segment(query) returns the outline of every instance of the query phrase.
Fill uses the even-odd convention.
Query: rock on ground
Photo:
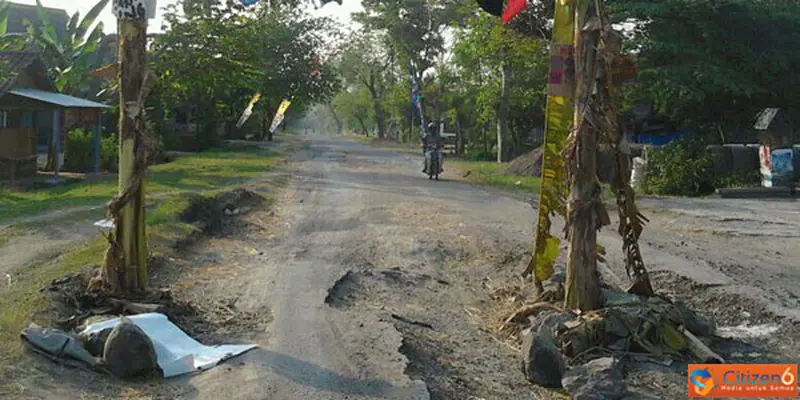
[[[605,357],[593,360],[584,365],[577,366],[569,369],[565,374],[561,383],[570,395],[572,400],[619,400],[624,398],[627,393],[623,374],[618,365],[612,357]]]
[[[106,367],[117,377],[127,378],[146,374],[158,370],[156,353],[153,343],[143,330],[128,319],[123,317],[118,325],[113,328],[105,343],[103,359]]]
[[[532,329],[523,333],[523,352],[522,371],[530,382],[549,388],[561,388],[563,375],[565,370],[565,363],[562,354],[553,337],[553,333],[558,325],[572,318],[570,314],[549,313],[545,314],[537,328],[535,322]]]

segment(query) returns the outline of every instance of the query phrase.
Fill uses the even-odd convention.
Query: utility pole
[[[155,82],[149,75],[146,42],[147,19],[154,18],[157,0],[113,0],[113,12],[118,19],[118,59],[120,107],[119,132],[119,192],[109,205],[109,212],[114,223],[113,229],[108,238],[109,244],[104,264],[103,278],[113,292],[133,292],[145,289],[147,285],[147,250],[145,224],[145,190],[144,179],[146,167],[146,152],[144,126],[144,102],[149,90]]]

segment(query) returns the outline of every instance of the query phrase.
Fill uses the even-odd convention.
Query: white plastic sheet
[[[258,346],[255,345],[232,345],[206,346],[201,344],[193,339],[168,320],[165,315],[157,313],[149,313],[127,317],[146,333],[154,344],[158,365],[162,370],[165,378],[177,376],[200,370],[206,370],[212,368],[222,361],[241,354]],[[85,328],[84,333],[91,333],[114,327],[120,322],[119,317],[89,325]]]

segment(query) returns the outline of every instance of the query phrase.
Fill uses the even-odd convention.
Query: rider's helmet
[[[433,122],[429,122],[427,126],[428,135],[429,134],[436,134],[437,132],[437,127],[435,123]]]

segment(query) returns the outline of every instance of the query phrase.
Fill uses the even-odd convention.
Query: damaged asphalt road
[[[167,383],[169,392],[183,399],[492,399],[549,398],[540,389],[526,382],[518,367],[519,352],[498,342],[490,331],[493,315],[480,315],[492,306],[491,295],[520,282],[517,277],[528,261],[535,211],[524,201],[452,180],[446,171],[442,181],[430,182],[419,171],[420,157],[383,150],[340,139],[313,136],[310,147],[298,154],[291,184],[272,207],[272,212],[255,216],[265,232],[250,233],[204,250],[211,264],[233,266],[229,277],[206,283],[202,294],[214,297],[238,295],[237,307],[245,312],[269,309],[274,318],[264,331],[233,338],[234,342],[256,343],[261,347],[205,373]],[[642,251],[650,271],[676,273],[700,284],[756,297],[768,294],[775,314],[788,317],[798,304],[791,291],[777,291],[800,281],[791,260],[800,259],[799,248],[787,246],[782,234],[800,227],[796,212],[772,217],[748,211],[747,218],[780,218],[780,224],[758,226],[759,233],[782,239],[761,242],[727,233],[732,221],[723,220],[733,206],[742,214],[743,203],[724,203],[716,214],[711,200],[695,204],[678,199],[641,201],[651,220],[643,236]],[[599,239],[609,250],[609,263],[619,277],[624,277],[619,239],[613,226],[603,231]],[[747,285],[724,268],[736,255],[736,264],[757,266],[761,257],[769,260],[767,269],[752,268],[755,285]],[[787,280],[776,284],[766,281],[766,274],[780,271]],[[735,226],[740,232],[755,228],[750,219]],[[781,204],[777,211],[795,209],[792,204]],[[688,212],[705,209],[702,218]],[[732,322],[740,312],[731,310]],[[736,240],[736,249],[726,243]],[[561,232],[557,222],[552,231]]]
[[[391,324],[374,316],[347,312],[330,307],[325,301],[329,290],[352,266],[354,252],[364,240],[365,227],[372,222],[371,207],[375,199],[368,188],[360,188],[362,176],[348,174],[341,165],[348,151],[362,146],[348,141],[315,140],[311,149],[300,153],[295,179],[273,208],[274,215],[261,223],[276,234],[249,238],[248,244],[264,254],[246,266],[246,276],[221,282],[208,288],[217,293],[238,293],[241,299],[237,305],[241,309],[257,309],[266,305],[271,309],[275,319],[261,336],[255,336],[260,348],[232,360],[227,365],[190,378],[179,384],[185,396],[202,399],[351,399],[374,398],[401,399],[429,399],[424,382],[410,380],[404,373],[408,361],[399,351],[403,338]],[[231,256],[217,253],[220,262]]]

